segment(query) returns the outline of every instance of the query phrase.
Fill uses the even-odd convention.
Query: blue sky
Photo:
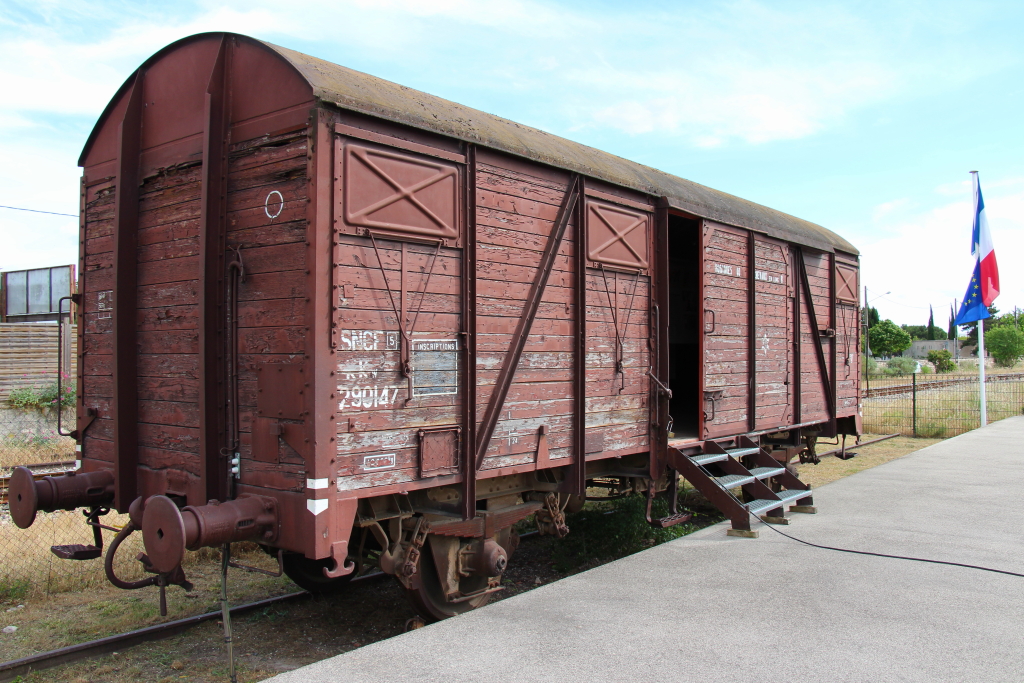
[[[199,31],[230,30],[252,35],[576,140],[821,224],[842,234],[861,249],[866,286],[881,313],[899,323],[924,324],[930,303],[943,324],[952,300],[962,295],[971,271],[969,170],[980,170],[1002,278],[1001,310],[1024,305],[1024,274],[1017,264],[1024,239],[1024,2],[696,2],[652,3],[412,0],[339,1],[126,3],[53,0],[0,1],[0,204],[75,214],[78,206],[78,155],[93,122],[115,90],[139,63],[168,42]],[[0,209],[0,270],[71,263],[77,256],[77,219]]]

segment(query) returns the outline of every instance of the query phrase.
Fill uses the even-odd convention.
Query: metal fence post
[[[917,426],[917,386],[916,373],[912,373],[912,422],[913,436],[918,437]]]

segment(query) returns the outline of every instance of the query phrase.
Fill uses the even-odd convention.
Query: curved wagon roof
[[[664,199],[669,206],[705,218],[749,229],[782,239],[820,249],[858,254],[858,250],[848,241],[822,226],[570,140],[286,48],[238,34],[215,33],[190,36],[165,47],[140,66],[136,73],[149,67],[183,45],[199,39],[228,35],[271,51],[294,69],[309,86],[315,99],[348,110],[428,131],[560,168]],[[134,73],[120,89],[100,118],[81,155],[84,160],[101,126],[133,81]]]

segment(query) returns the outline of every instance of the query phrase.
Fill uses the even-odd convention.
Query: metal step
[[[729,456],[726,454],[708,453],[689,456],[690,461],[699,466],[704,466],[713,463],[727,460]]]
[[[744,448],[740,448],[726,449],[727,453],[734,458],[739,458],[758,453],[761,449],[758,447],[746,447]]]
[[[724,489],[729,489],[748,484],[756,480],[754,476],[750,475],[732,474],[711,478],[715,481]]]
[[[755,476],[755,479],[762,480],[785,473],[786,469],[783,467],[758,467],[749,470],[751,474]]]
[[[787,503],[791,501],[810,496],[813,494],[811,490],[790,489],[775,493],[782,501]]]
[[[749,512],[755,516],[759,516],[762,512],[781,507],[784,503],[784,501],[780,501],[763,499],[757,499],[745,504]]]
[[[776,493],[780,500],[757,499],[745,504],[751,514],[758,516],[765,511],[781,507],[791,501],[812,495],[811,490],[785,490]]]
[[[101,557],[102,553],[102,549],[93,545],[72,544],[68,545],[57,545],[51,546],[51,552],[58,557],[63,559],[78,560],[89,560]]]

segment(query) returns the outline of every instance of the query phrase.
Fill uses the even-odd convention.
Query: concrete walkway
[[[1024,578],[949,566],[840,553],[807,547],[762,528],[758,540],[727,537],[723,524],[517,596],[469,614],[370,645],[270,679],[277,683],[420,681],[424,682],[729,681],[804,683],[850,681],[1024,681]],[[906,457],[822,487],[815,499],[819,515],[793,515],[793,523],[781,530],[808,541],[848,548],[975,564],[1024,574],[1024,418],[1018,416],[946,441]]]

